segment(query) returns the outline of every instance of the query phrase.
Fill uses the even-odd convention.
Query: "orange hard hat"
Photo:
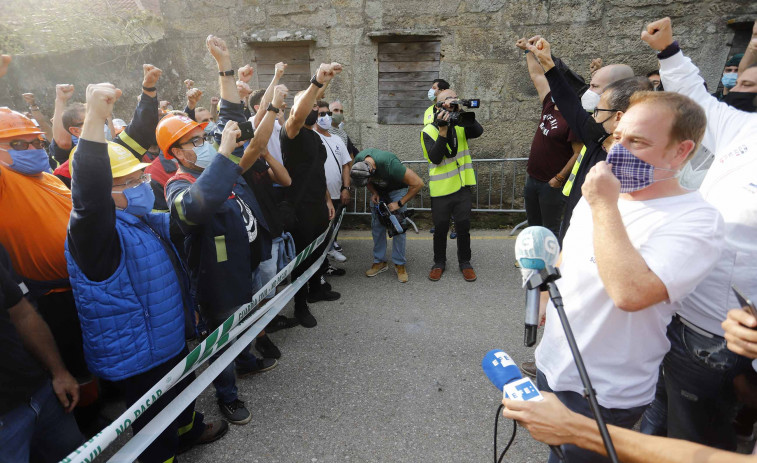
[[[168,159],[173,159],[173,155],[169,152],[171,146],[188,133],[198,127],[204,129],[208,123],[198,123],[190,118],[182,115],[168,115],[159,122],[156,128],[156,135],[157,143],[164,156]]]
[[[44,133],[37,127],[33,121],[22,114],[12,110],[7,107],[0,107],[0,139],[11,138],[26,135],[40,135]]]

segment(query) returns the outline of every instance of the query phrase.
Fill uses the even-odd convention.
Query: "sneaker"
[[[338,252],[342,252],[343,249],[339,243],[335,241],[333,243],[333,250],[337,251]]]
[[[271,333],[299,325],[299,323],[296,319],[287,317],[282,315],[278,315],[266,326],[265,330],[267,333]]]
[[[281,353],[277,346],[276,346],[266,334],[262,336],[257,338],[255,342],[255,349],[265,358],[278,359],[281,357]]]
[[[237,366],[236,369],[237,377],[242,378],[253,375],[265,372],[271,370],[276,367],[278,363],[276,359],[272,358],[256,358],[255,364],[249,367],[241,367]]]
[[[332,250],[328,252],[328,257],[336,261],[341,263],[346,261],[348,259],[341,252],[334,250]]]
[[[333,301],[337,300],[341,297],[340,293],[334,291],[328,290],[324,287],[319,291],[315,293],[309,294],[307,298],[307,302],[312,303],[323,301]]]
[[[449,237],[452,241],[453,240],[457,238],[457,235],[454,221],[452,221],[451,226],[451,228]]]
[[[246,408],[243,401],[236,399],[228,403],[223,403],[219,401],[218,404],[222,414],[225,416],[229,423],[240,425],[246,424],[251,420],[252,416],[250,412]]]
[[[325,278],[322,274],[320,277],[320,281],[321,289],[328,291],[331,291],[332,287],[325,279]]]
[[[387,270],[389,265],[385,262],[380,262],[378,263],[374,263],[370,269],[365,272],[366,276],[368,277],[372,277],[377,275]]]
[[[405,283],[408,282],[409,278],[408,274],[406,270],[405,265],[396,265],[395,263],[395,269],[398,279],[401,283]]]
[[[532,379],[536,380],[537,368],[534,362],[524,362],[520,364],[520,368],[523,373]]]
[[[310,312],[308,305],[303,305],[305,306],[295,307],[294,313],[295,317],[303,327],[310,328],[317,326],[317,321]]]
[[[329,264],[326,274],[328,276],[342,276],[346,274],[346,270],[339,268],[333,266]]]

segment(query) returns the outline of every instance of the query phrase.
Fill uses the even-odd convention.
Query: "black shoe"
[[[304,305],[306,306],[296,307],[294,313],[295,317],[303,327],[310,328],[317,326],[317,321],[310,312],[308,306]]]
[[[322,275],[320,278],[320,284],[321,282],[320,288],[321,290],[330,291],[332,290],[332,286],[327,282],[326,281],[324,276]],[[315,291],[314,293],[317,292],[319,291]]]
[[[272,358],[256,358],[255,364],[250,366],[246,366],[240,367],[238,364],[236,368],[236,373],[238,378],[242,378],[256,374],[262,373],[271,370],[276,367],[278,363],[276,359]]]
[[[278,315],[266,326],[265,330],[267,333],[271,333],[299,325],[299,323],[296,319],[287,317],[282,315]]]
[[[281,357],[281,353],[279,349],[275,346],[271,340],[266,334],[262,336],[257,338],[255,342],[255,347],[258,352],[265,358],[279,359]]]
[[[217,402],[222,413],[230,423],[240,425],[246,424],[251,420],[252,416],[250,412],[246,408],[243,401],[236,399],[228,403]]]
[[[323,301],[333,301],[337,300],[341,297],[340,293],[334,291],[328,290],[324,287],[319,291],[315,293],[309,294],[307,298],[307,302],[312,303]]]
[[[327,276],[342,276],[346,274],[346,270],[329,265],[327,270],[326,273]]]

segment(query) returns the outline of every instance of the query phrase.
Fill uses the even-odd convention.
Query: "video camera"
[[[389,236],[390,237],[405,233],[408,229],[413,228],[416,234],[419,233],[418,229],[414,222],[409,217],[413,215],[415,211],[413,210],[408,210],[404,212],[398,209],[397,211],[391,212],[386,202],[380,201],[375,207],[379,220],[386,228]]]
[[[446,102],[436,102],[437,111],[443,109],[443,105],[446,103],[451,108],[447,111],[451,114],[448,123],[451,126],[455,126],[468,127],[473,125],[475,121],[475,113],[462,111],[461,107],[476,109],[480,108],[480,99],[459,99]]]

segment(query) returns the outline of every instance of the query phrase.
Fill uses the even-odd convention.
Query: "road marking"
[[[514,240],[518,237],[512,236],[471,236],[471,240]],[[373,237],[369,236],[363,237],[359,236],[338,236],[337,241],[371,241]],[[406,240],[429,241],[433,240],[433,236],[423,237],[416,237],[408,236]]]

